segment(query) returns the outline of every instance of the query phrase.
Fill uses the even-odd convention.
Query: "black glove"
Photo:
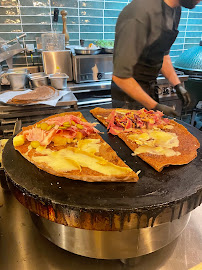
[[[182,100],[183,104],[184,107],[188,107],[190,105],[191,101],[191,100],[190,96],[188,92],[182,85],[183,84],[178,84],[173,88],[175,89],[178,96],[181,100]]]
[[[171,107],[161,104],[157,103],[157,104],[154,108],[153,110],[158,110],[162,112],[166,115],[169,116],[174,116],[172,117],[176,116],[179,116],[178,112],[177,112]]]

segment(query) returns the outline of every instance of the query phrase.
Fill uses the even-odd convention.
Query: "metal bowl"
[[[96,55],[100,53],[101,52],[101,48],[93,49],[91,49],[87,47],[78,47],[74,49],[76,54],[79,55]]]

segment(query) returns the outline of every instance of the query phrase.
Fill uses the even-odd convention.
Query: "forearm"
[[[169,55],[168,55],[164,56],[164,58],[163,63],[161,71],[162,73],[168,80],[172,85],[173,86],[174,86],[180,83],[180,81],[178,77],[172,64],[171,59]]]
[[[153,99],[145,92],[134,78],[121,78],[113,75],[112,80],[113,78],[113,80],[119,88],[120,88],[128,95],[132,98],[140,103],[145,107],[148,109],[152,109],[156,106],[157,102]]]

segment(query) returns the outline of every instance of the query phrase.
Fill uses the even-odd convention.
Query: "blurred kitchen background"
[[[114,40],[115,32],[115,26],[117,18],[120,12],[131,0],[99,0],[93,1],[71,0],[42,0],[38,1],[32,0],[0,0],[0,37],[7,41],[10,40],[23,33],[27,33],[26,37],[19,42],[24,42],[27,47],[31,50],[36,47],[36,37],[40,37],[42,33],[50,32],[51,31],[62,32],[62,19],[60,14],[56,24],[53,19],[54,8],[59,8],[59,13],[62,9],[67,11],[67,27],[70,38],[70,45],[79,45],[80,39],[85,39],[86,45],[97,40]],[[170,54],[173,62],[186,50],[199,44],[202,34],[202,2],[193,10],[183,9],[179,29],[180,33],[175,43],[172,47]],[[39,52],[34,52],[32,58],[28,51],[14,57],[14,66],[34,65],[40,63],[41,60]]]

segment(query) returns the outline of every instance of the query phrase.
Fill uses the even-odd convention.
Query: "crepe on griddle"
[[[98,133],[98,130],[94,128],[95,124],[88,123],[80,112],[68,112],[51,116],[40,121],[33,125],[26,127],[13,139],[13,143],[16,150],[20,152],[22,156],[32,163],[40,169],[54,175],[64,177],[75,180],[80,180],[90,182],[136,182],[138,178],[137,174],[122,161],[113,150],[101,137]]]
[[[131,131],[124,132],[124,130],[116,133],[116,135],[123,140],[126,144],[132,151],[137,152],[138,147],[142,146],[145,142],[143,140],[138,141],[130,140],[134,136],[141,136],[148,137],[148,134],[155,133],[159,135],[161,131],[163,135],[168,135],[172,134],[173,138],[178,140],[180,144],[168,150],[175,152],[174,155],[168,156],[164,154],[155,154],[150,152],[140,153],[136,155],[146,162],[156,170],[159,172],[163,170],[163,168],[172,165],[182,165],[187,164],[193,160],[197,155],[197,150],[200,146],[198,140],[182,125],[172,120],[167,119],[164,125],[163,121],[159,126],[153,126],[153,130],[152,127],[150,132],[144,128],[138,127],[133,128]],[[109,126],[109,122],[108,118],[111,113],[115,111],[119,112],[122,114],[129,112],[134,112],[135,116],[138,111],[127,110],[121,109],[104,109],[98,107],[90,111],[93,115],[95,117],[107,127]],[[156,112],[149,111],[151,114]],[[164,121],[164,117],[160,120]],[[138,133],[141,135],[133,135]],[[161,140],[164,138],[160,138]]]
[[[48,100],[52,98],[57,94],[56,90],[52,87],[48,86],[40,86],[30,92],[25,94],[17,95],[7,102],[9,104],[25,104],[36,103],[40,101]]]

